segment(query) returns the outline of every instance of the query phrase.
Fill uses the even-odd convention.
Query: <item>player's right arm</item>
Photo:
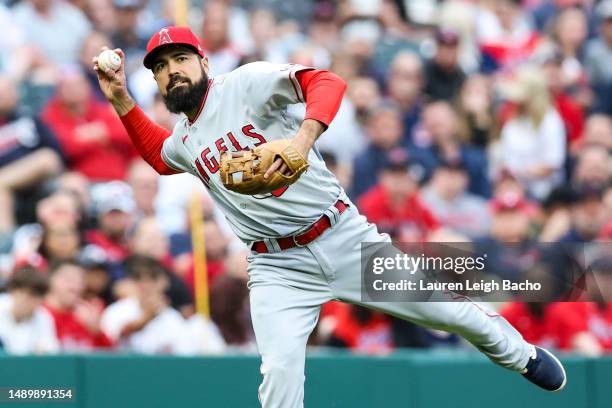
[[[93,68],[97,75],[100,87],[105,96],[109,101],[119,116],[130,137],[132,142],[143,159],[159,173],[163,175],[180,173],[180,171],[167,165],[162,158],[162,151],[165,140],[171,135],[170,131],[151,121],[135,102],[128,92],[126,81],[124,52],[120,49],[113,50],[121,57],[121,67],[116,71],[108,70],[104,73],[97,64],[97,57],[92,58]]]

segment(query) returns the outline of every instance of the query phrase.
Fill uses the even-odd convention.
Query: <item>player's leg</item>
[[[307,340],[318,320],[320,305],[331,299],[331,293],[323,276],[306,249],[291,249],[291,254],[269,255],[252,260],[249,266],[251,315],[258,348],[262,358],[261,372],[263,376],[263,381],[259,389],[259,397],[263,408],[303,408],[305,353]],[[304,255],[301,259],[296,254]]]
[[[334,233],[323,236],[315,242],[319,256],[325,258],[322,262],[328,262],[333,274],[333,281],[331,287],[335,297],[348,302],[358,304],[388,313],[426,327],[443,330],[459,334],[488,356],[494,362],[505,367],[519,371],[524,368],[533,349],[505,319],[481,306],[468,301],[462,302],[384,302],[366,303],[361,300],[360,252],[361,242],[382,242],[389,241],[389,237],[379,234],[375,226],[365,222],[362,217],[357,215],[357,211],[353,208],[348,211],[333,228]],[[339,252],[343,256],[336,256]]]

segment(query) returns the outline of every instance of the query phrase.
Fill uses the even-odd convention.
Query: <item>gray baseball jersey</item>
[[[292,64],[275,64],[264,62],[254,62],[212,79],[197,116],[193,122],[184,117],[177,123],[171,136],[165,141],[161,156],[168,166],[177,170],[188,172],[200,178],[208,188],[214,200],[222,209],[237,236],[245,242],[289,235],[317,220],[344,192],[335,177],[326,167],[316,147],[311,150],[308,159],[311,168],[292,185],[269,194],[249,196],[235,193],[224,188],[220,179],[220,157],[223,152],[250,149],[272,140],[294,138],[302,122],[287,112],[287,105],[305,103],[300,86],[295,76],[296,72],[309,68]]]

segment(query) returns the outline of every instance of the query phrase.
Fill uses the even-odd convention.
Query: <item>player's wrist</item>
[[[109,101],[119,116],[123,116],[132,110],[135,106],[135,102],[128,93],[128,95],[121,96],[119,97],[113,98]]]
[[[309,152],[317,138],[322,134],[325,129],[324,125],[320,122],[316,120],[311,119],[307,119],[303,121],[303,122],[296,136],[293,140],[293,144],[296,149],[306,158]]]

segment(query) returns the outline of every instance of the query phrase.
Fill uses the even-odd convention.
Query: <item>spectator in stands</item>
[[[114,10],[115,22],[114,29],[111,36],[112,43],[114,46],[123,50],[126,56],[126,64],[125,71],[129,74],[137,70],[141,65],[146,51],[147,39],[139,32],[139,19],[144,3],[142,0],[112,0]]]
[[[599,34],[597,38],[591,40],[586,46],[585,59],[585,66],[589,76],[590,84],[595,93],[600,97],[602,96],[600,90],[612,83],[612,73],[610,69],[612,65],[612,0],[603,0],[597,7],[597,14],[600,19]]]
[[[437,48],[434,56],[426,65],[424,70],[426,79],[425,92],[431,99],[436,100],[441,99],[451,101],[455,99],[459,93],[466,76],[459,65],[458,54],[459,38],[458,34],[450,30],[439,30],[436,36],[436,42]]]
[[[193,279],[192,264],[189,265],[187,275],[191,280],[186,282],[182,276],[177,275],[175,265],[175,261],[172,257],[169,248],[169,240],[167,236],[163,234],[157,221],[154,217],[146,217],[139,221],[135,227],[131,242],[131,252],[135,255],[144,256],[154,259],[161,264],[169,282],[169,287],[168,294],[172,307],[178,310],[186,317],[191,316],[194,312],[192,299],[193,287]],[[213,248],[218,237],[208,237],[213,241],[208,244]]]
[[[78,257],[80,251],[81,237],[76,225],[58,222],[53,222],[43,225],[43,230],[39,252],[42,257],[48,262],[58,261],[63,260],[74,259]]]
[[[413,52],[407,51],[402,51],[397,54],[392,61],[387,83],[387,93],[391,100],[398,106],[401,111],[403,126],[403,137],[409,140],[413,129],[417,123],[422,109],[422,97],[421,93],[424,85],[423,68],[421,60],[419,56]]]
[[[82,72],[75,67],[64,69],[60,78],[55,96],[47,105],[42,115],[43,121],[57,134],[68,161],[68,167],[80,172],[93,181],[104,181],[124,178],[129,161],[135,156],[135,151],[121,122],[108,103],[98,102],[92,94],[90,85]]]
[[[101,32],[92,31],[85,39],[79,55],[79,66],[89,83],[93,95],[99,102],[105,102],[106,100],[98,84],[97,74],[89,68],[93,57],[97,57],[100,53],[100,50],[105,46],[110,48],[114,48],[110,39],[107,35]]]
[[[447,227],[470,237],[474,237],[482,235],[488,231],[490,223],[490,218],[486,202],[483,198],[466,192],[469,180],[463,163],[458,162],[442,162],[435,170],[431,180],[422,193],[423,202],[429,207],[442,226]]]
[[[155,206],[155,202],[159,189],[159,175],[143,160],[135,160],[129,167],[127,175],[127,181],[133,191],[134,199],[136,206],[136,213],[138,218],[155,216],[156,212]]]
[[[128,238],[128,232],[133,223],[134,212],[136,208],[130,187],[122,181],[113,181],[108,183],[97,185],[92,193],[95,207],[98,218],[99,229],[86,232],[85,238],[88,243],[96,245],[104,249],[111,262],[122,262],[130,253]]]
[[[184,348],[185,340],[185,321],[179,312],[169,306],[169,301],[165,293],[168,288],[169,282],[162,266],[156,261],[151,258],[140,256],[134,256],[126,259],[126,268],[130,277],[136,283],[136,295],[118,301],[110,305],[105,311],[102,318],[102,326],[105,332],[124,349],[133,352],[149,354],[172,354],[188,352]]]
[[[525,66],[520,69],[514,81],[502,90],[507,98],[514,103],[514,112],[510,119],[504,125],[501,131],[501,146],[502,164],[510,170],[527,188],[530,195],[538,199],[542,199],[556,186],[563,181],[563,166],[565,158],[566,140],[563,123],[556,109],[552,106],[548,89],[540,70],[534,67]]]
[[[423,173],[423,169],[418,164],[410,162],[408,157],[401,151],[395,151],[388,154],[384,165],[379,174],[379,182],[359,199],[359,207],[362,213],[367,217],[370,222],[377,224],[379,231],[388,233],[394,238],[401,242],[421,242],[427,239],[428,235],[439,228],[439,222],[428,207],[422,201],[418,190],[419,180]]]
[[[490,196],[490,184],[486,176],[487,160],[482,149],[461,141],[458,135],[458,117],[451,105],[445,101],[437,101],[427,105],[421,116],[421,130],[423,134],[422,148],[418,149],[424,157],[428,157],[429,161],[422,160],[429,165],[428,171],[430,171],[442,161],[461,161],[465,166],[469,179],[468,189],[471,193],[486,197]]]
[[[602,349],[598,342],[586,327],[587,320],[584,314],[579,313],[577,309],[584,312],[586,308],[579,303],[535,303],[511,302],[503,307],[500,314],[521,333],[525,340],[543,347],[553,347],[559,350],[568,351],[574,351],[587,356],[597,356],[601,354]]]
[[[83,298],[88,301],[93,299],[97,302],[101,302],[106,306],[111,303],[112,296],[111,287],[111,264],[108,259],[104,250],[94,245],[86,245],[81,251],[78,258],[85,271],[85,288]]]
[[[457,111],[459,119],[459,128],[458,133],[463,143],[469,143],[484,148],[496,137],[496,119],[493,108],[493,103],[489,78],[483,75],[476,74],[467,77],[461,89],[457,103]]]
[[[202,38],[201,43],[209,60],[210,71],[208,76],[213,77],[216,75],[227,73],[237,67],[241,58],[241,54],[230,41],[229,34],[229,10],[227,5],[224,1],[218,0],[213,0],[206,4],[202,29]]]
[[[0,77],[0,252],[5,251],[10,244],[10,236],[17,225],[35,221],[34,211],[36,203],[43,195],[45,182],[60,173],[63,167],[63,157],[59,144],[54,135],[38,118],[26,115],[22,115],[19,111],[19,99],[14,82],[5,77]]]
[[[22,28],[14,20],[11,10],[3,4],[0,4],[0,25],[4,30],[2,38],[0,38],[0,75],[5,76],[18,81],[23,80],[29,68],[31,57],[33,53],[31,47],[27,47],[25,34]]]
[[[561,58],[562,81],[565,89],[576,98],[580,105],[588,107],[592,104],[592,94],[590,89],[587,85],[587,72],[584,66],[584,44],[588,34],[587,18],[585,12],[579,8],[574,8],[570,7],[565,9],[560,12],[556,19],[553,37]]]
[[[347,348],[355,352],[371,354],[385,354],[391,352],[394,347],[392,340],[392,334],[391,325],[389,317],[379,312],[373,311],[360,306],[337,303],[334,314],[335,319],[334,326],[330,337],[327,341],[327,345],[334,347],[340,347]]]
[[[405,147],[402,139],[403,131],[403,127],[399,110],[394,104],[384,103],[375,107],[369,114],[367,121],[367,132],[369,140],[369,144],[363,152],[357,156],[353,164],[352,192],[352,196],[357,198],[372,187],[377,183],[377,174],[386,161],[388,153],[392,151],[403,152],[398,154],[408,154],[409,148]],[[423,163],[428,157],[415,151],[415,157],[413,158],[415,162]],[[431,166],[431,158],[427,165]],[[423,164],[424,169],[429,166]]]
[[[528,204],[525,200],[521,200],[514,194],[508,193],[495,197],[491,202],[492,220],[490,230],[486,235],[474,239],[474,251],[479,254],[487,254],[487,260],[486,265],[488,273],[492,273],[501,278],[513,280],[520,278],[525,273],[524,266],[529,262],[533,262],[533,241],[530,236],[530,216]]]
[[[364,126],[368,115],[368,112],[381,102],[381,96],[379,87],[375,80],[367,77],[356,77],[348,83],[347,94],[355,110],[356,119],[361,126]]]
[[[243,276],[238,276],[235,274],[226,274],[221,276],[212,284],[210,296],[211,319],[218,327],[227,345],[235,349],[248,351],[254,349],[254,335],[249,318],[249,312],[247,279],[243,271]]]
[[[102,303],[94,301],[84,301],[83,296],[85,288],[84,271],[80,264],[73,261],[61,261],[49,266],[50,288],[46,298],[45,307],[52,316],[55,324],[55,328],[63,351],[90,351],[94,349],[112,347],[112,343],[102,330],[100,326],[100,320],[104,307]]]
[[[530,21],[521,8],[519,0],[497,0],[492,2],[482,3],[476,21],[476,35],[481,51],[481,70],[487,72],[511,66],[531,55],[538,43],[538,35],[532,31]]]
[[[612,170],[610,166],[610,155],[607,149],[601,145],[593,144],[583,146],[578,154],[572,176],[572,180],[575,184],[582,185],[589,184],[587,185],[598,186],[603,189],[612,179]]]
[[[567,86],[567,81],[563,78],[567,75],[563,72],[563,56],[557,53],[552,53],[545,61],[542,67],[546,82],[547,82],[554,106],[558,112],[564,124],[567,142],[571,149],[577,146],[580,139],[583,135],[584,125],[584,112],[583,107],[577,98],[575,92],[571,93],[571,89]]]
[[[558,241],[565,242],[584,243],[593,241],[599,234],[606,222],[606,209],[602,201],[602,187],[595,185],[583,184],[581,185],[576,185],[572,191],[572,203],[570,209],[570,220],[571,224],[568,231]]]
[[[8,293],[0,295],[0,349],[9,354],[37,354],[54,353],[59,351],[59,344],[57,339],[53,322],[47,312],[41,307],[45,296],[48,290],[48,280],[44,274],[30,267],[25,267],[14,272],[8,283]]]
[[[496,203],[503,202],[516,202],[519,206],[529,218],[532,221],[538,223],[541,217],[539,203],[528,198],[525,188],[513,174],[508,169],[502,169],[495,175],[493,196],[489,206],[491,210],[495,210]]]
[[[35,45],[41,51],[41,57],[57,65],[75,63],[78,59],[79,51],[84,40],[91,30],[91,25],[82,11],[69,2],[49,0],[27,0],[18,3],[13,10],[15,20],[25,32],[27,41]]]
[[[587,120],[585,127],[583,142],[585,144],[595,144],[600,145],[612,151],[612,119],[608,116],[604,114],[592,114]]]

